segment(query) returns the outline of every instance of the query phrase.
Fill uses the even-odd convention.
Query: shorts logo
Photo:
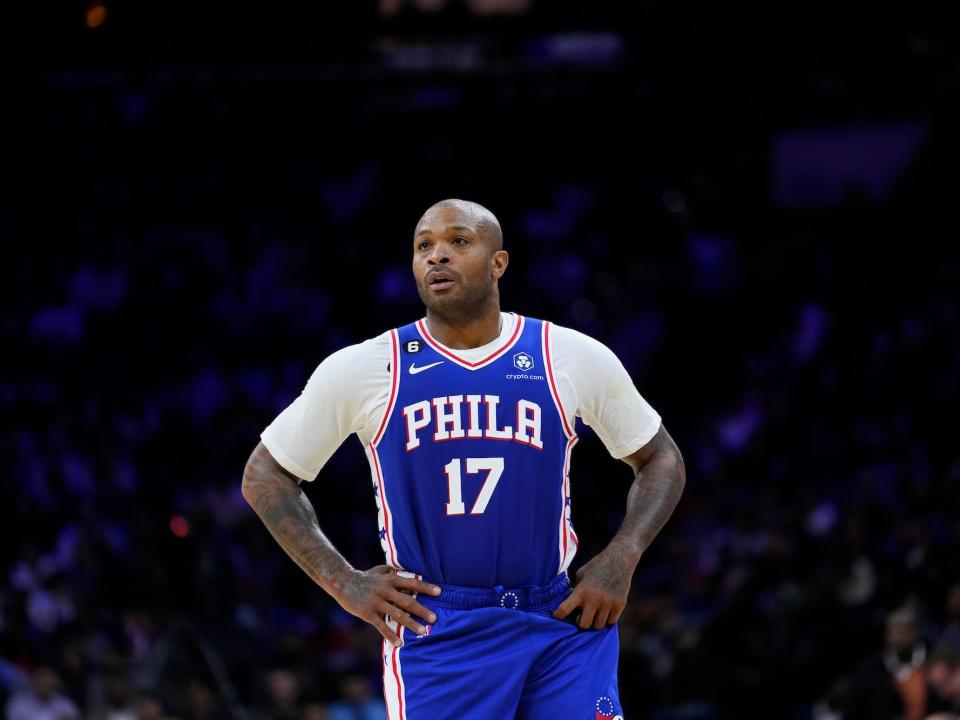
[[[425,625],[425,632],[421,635],[413,634],[413,639],[418,640],[430,635],[432,629],[432,625]]]
[[[534,362],[532,357],[526,353],[520,352],[513,355],[513,363],[516,368],[522,371],[528,371],[534,367]]]
[[[408,353],[416,353],[420,352],[424,348],[420,340],[408,340],[404,345],[404,350]]]
[[[615,715],[615,707],[612,699],[605,695],[598,698],[595,704],[595,720],[624,720],[622,715]]]

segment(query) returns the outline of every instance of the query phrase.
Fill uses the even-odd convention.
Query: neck
[[[452,349],[471,349],[485,345],[496,339],[500,332],[500,310],[498,300],[493,298],[493,302],[484,307],[480,312],[471,313],[470,319],[459,319],[447,317],[427,309],[427,326],[431,335],[442,344]]]

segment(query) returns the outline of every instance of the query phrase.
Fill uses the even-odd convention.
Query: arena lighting
[[[103,3],[94,1],[88,6],[85,17],[85,24],[90,29],[95,29],[103,25],[107,18],[107,11],[106,7]]]
[[[169,526],[171,531],[176,538],[184,539],[189,535],[190,529],[188,521],[183,516],[175,515],[170,520]]]

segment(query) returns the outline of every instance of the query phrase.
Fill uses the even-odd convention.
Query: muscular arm
[[[637,474],[628,494],[626,513],[621,526],[607,547],[578,570],[576,576],[578,581],[574,591],[554,613],[557,618],[567,617],[577,606],[581,608],[578,625],[584,629],[592,627],[598,630],[617,621],[626,604],[631,579],[641,556],[668,520],[677,504],[685,484],[685,472],[682,455],[662,424],[656,435],[642,448],[624,459]]]
[[[317,584],[327,592],[346,610],[375,626],[387,640],[395,644],[401,644],[399,637],[385,624],[384,616],[389,615],[400,624],[421,635],[426,630],[410,614],[434,622],[435,616],[410,596],[412,592],[439,594],[439,588],[424,582],[398,576],[392,568],[379,566],[365,572],[354,569],[321,531],[314,509],[299,485],[299,480],[279,465],[263,444],[259,443],[251,455],[244,470],[242,486],[243,495],[284,550]]]
[[[300,480],[279,465],[263,444],[259,443],[249,458],[243,474],[242,491],[244,497],[259,516],[275,539],[293,560],[321,587],[335,598],[343,589],[343,580],[353,569],[320,529],[314,509],[299,485]]]
[[[685,468],[679,449],[662,425],[656,435],[643,447],[623,459],[634,471],[636,476],[628,494],[626,514],[623,523],[611,542],[636,564],[673,513],[685,485]]]

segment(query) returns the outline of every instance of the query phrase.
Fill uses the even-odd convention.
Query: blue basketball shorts
[[[388,720],[623,720],[616,681],[619,646],[616,624],[601,630],[582,630],[570,621],[553,619],[552,613],[572,591],[565,573],[546,586],[510,589],[498,588],[487,590],[443,585],[440,597],[417,596],[418,601],[438,616],[422,638],[400,626],[402,648],[383,642],[384,690]]]

